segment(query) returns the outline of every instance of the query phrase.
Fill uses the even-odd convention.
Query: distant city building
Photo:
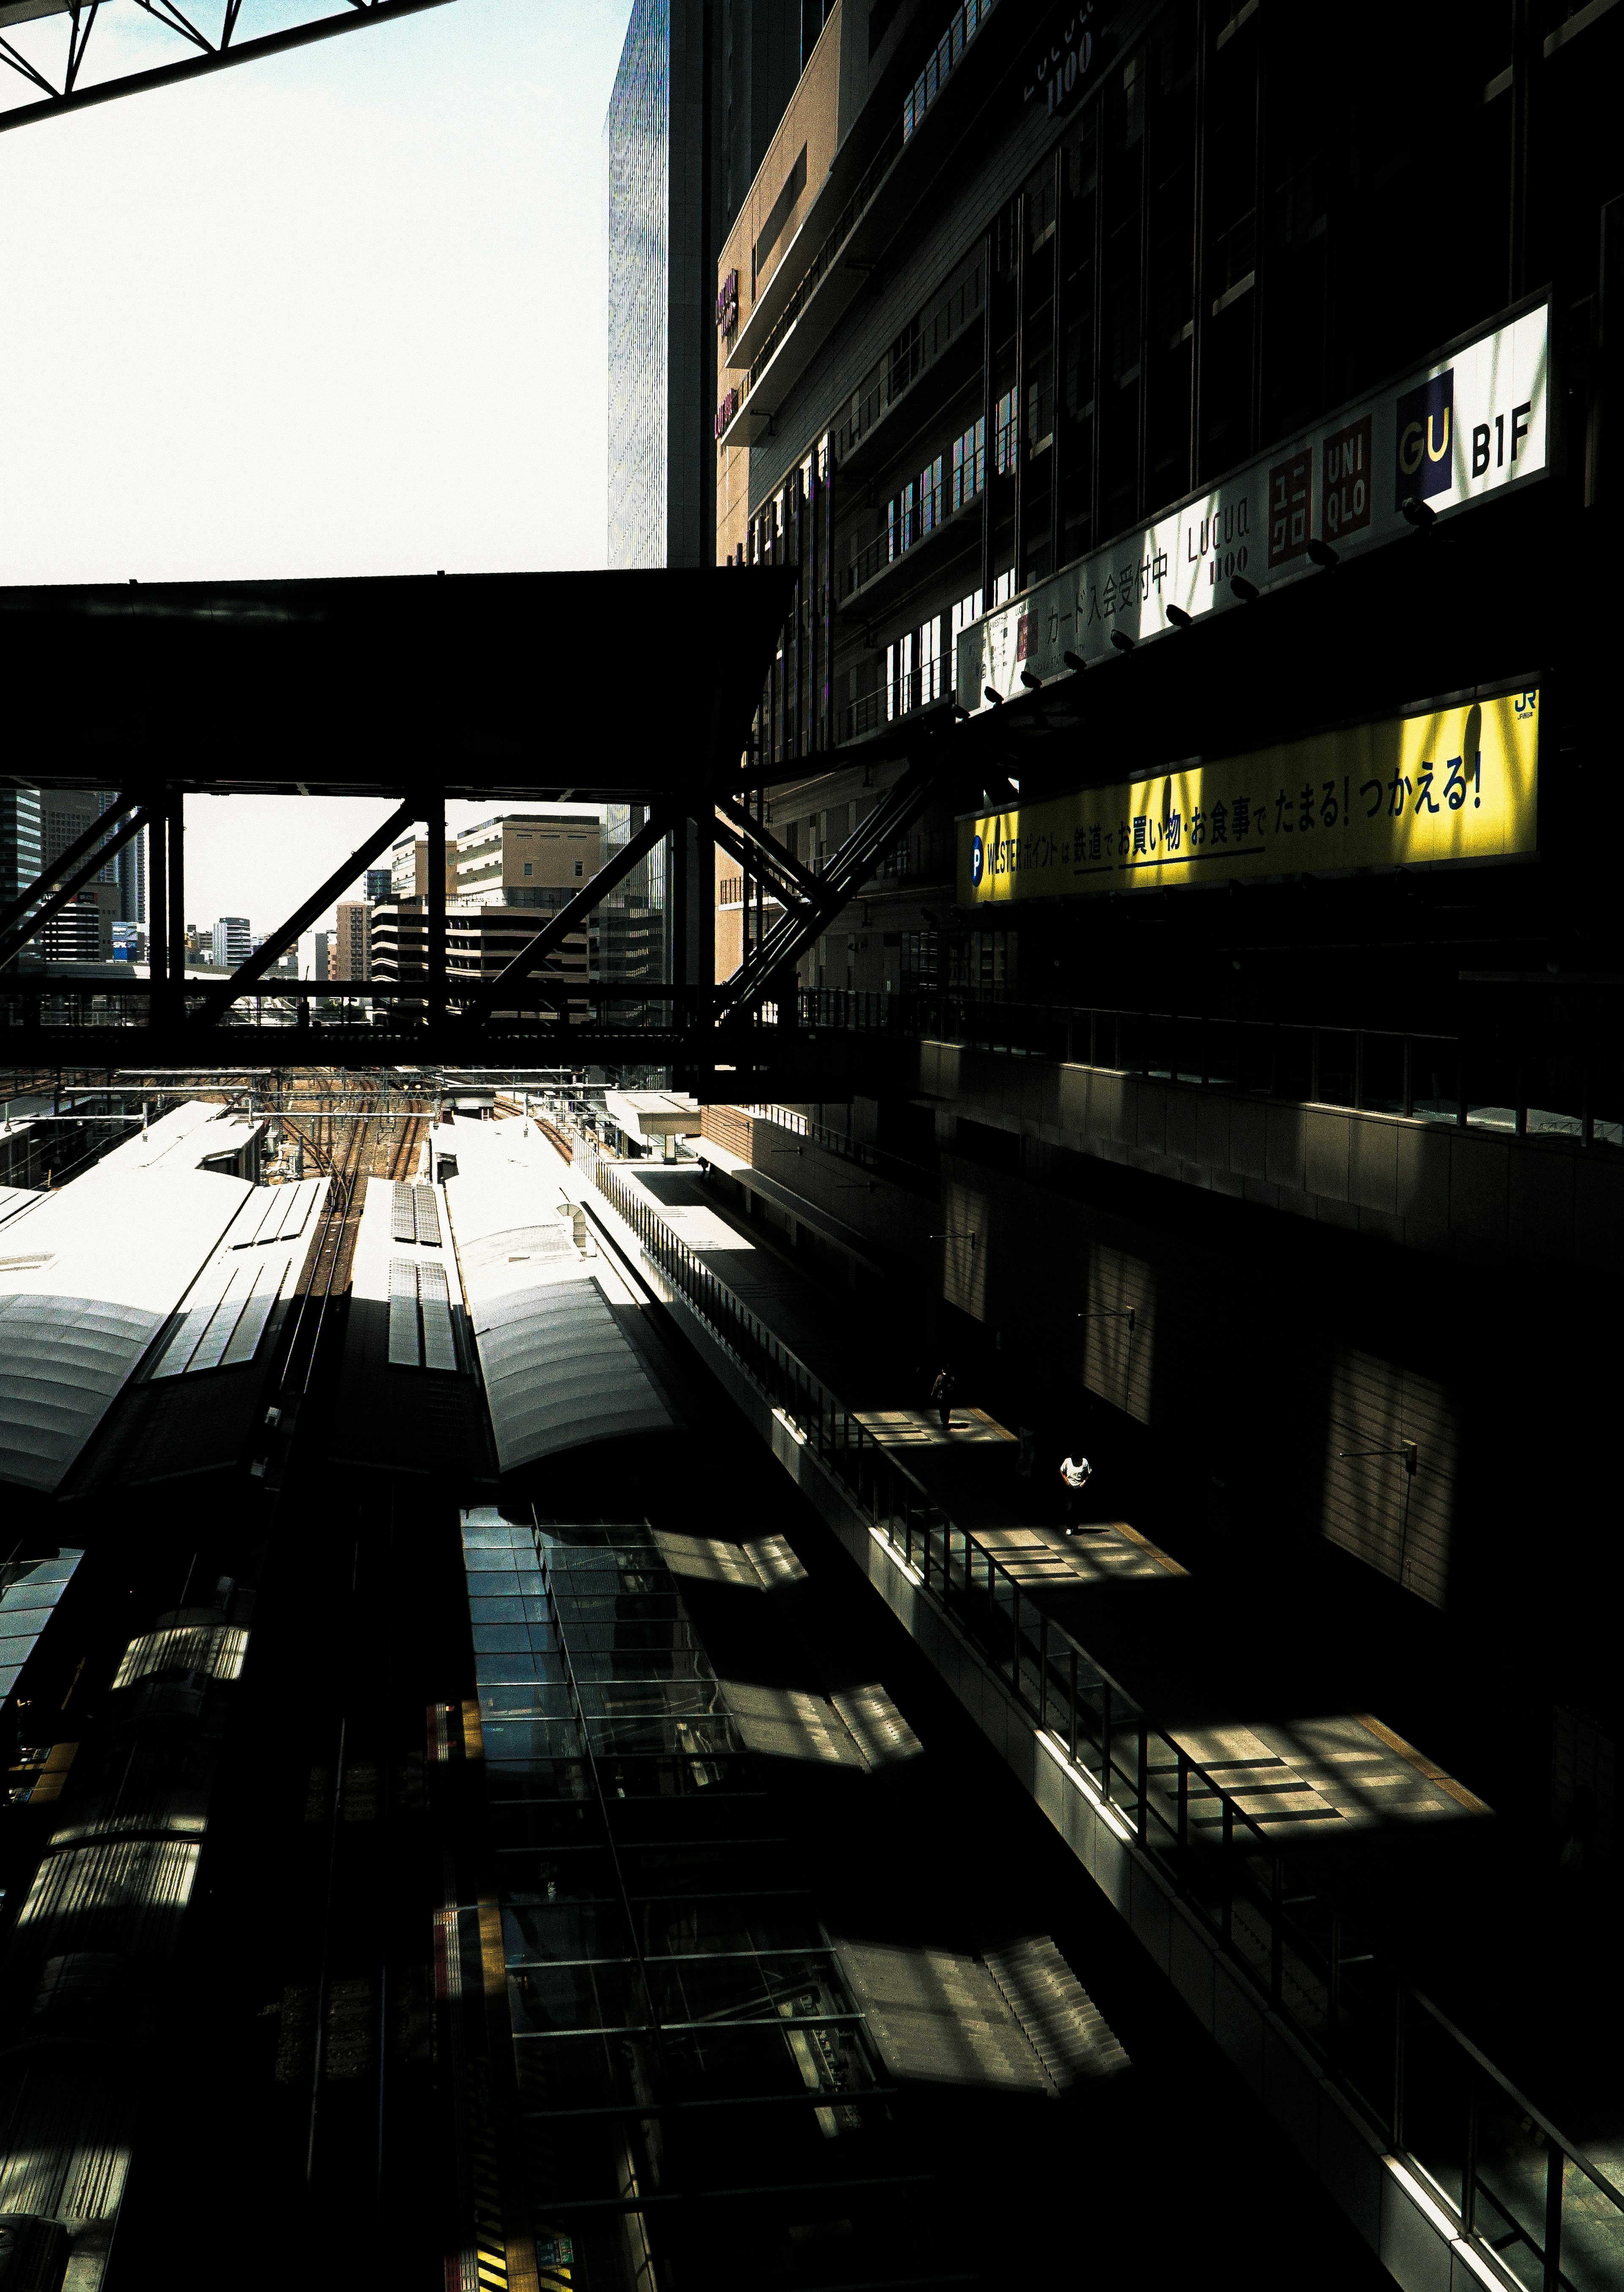
[[[113,953],[112,925],[121,914],[117,854],[102,867],[45,925],[32,950],[48,961],[111,961]],[[40,867],[50,867],[91,827],[115,801],[110,795],[93,790],[47,789],[38,792]]]
[[[427,892],[427,839],[420,835],[408,835],[391,847],[390,892],[396,899],[423,898]],[[458,847],[456,838],[446,837],[445,893],[448,896],[456,896]]]
[[[560,810],[494,815],[459,837],[456,893],[459,900],[520,907],[557,907],[598,869],[602,841],[600,820]]]
[[[18,899],[36,878],[43,864],[41,843],[40,790],[26,787],[0,787],[0,902],[9,903]]]
[[[254,949],[249,919],[238,916],[223,916],[215,923],[212,936],[213,960],[218,967],[231,969],[246,961]]]
[[[334,957],[331,976],[338,980],[362,981],[368,977],[368,928],[373,909],[367,901],[339,901],[336,909],[336,928],[333,937]]]
[[[365,900],[369,905],[375,905],[392,897],[392,868],[388,867],[376,867],[367,869],[365,878]]]
[[[119,895],[118,919],[125,924],[143,924],[147,922],[147,892],[148,829],[143,827],[126,843],[114,860]]]

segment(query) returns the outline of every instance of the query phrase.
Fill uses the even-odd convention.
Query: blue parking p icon
[[[1453,454],[1453,368],[1400,397],[1396,407],[1395,464],[1395,508],[1402,508],[1407,498],[1423,498],[1450,490],[1452,480]]]

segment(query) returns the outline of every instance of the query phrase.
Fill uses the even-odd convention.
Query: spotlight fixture
[[[1068,650],[1062,652],[1062,664],[1074,674],[1081,674],[1087,666],[1083,658],[1073,651]]]
[[[984,688],[984,698],[994,706],[1001,706],[1003,703],[1003,696],[990,685]]]
[[[1237,574],[1231,578],[1232,590],[1244,601],[1250,603],[1257,601],[1260,593],[1256,584],[1244,576]]]
[[[1024,668],[1021,672],[1021,682],[1027,690],[1035,691],[1042,689],[1043,680],[1030,670]]]
[[[1168,617],[1176,627],[1184,628],[1192,625],[1193,617],[1187,610],[1175,603],[1169,603],[1166,609]]]
[[[956,700],[952,706],[952,714],[955,721],[968,721],[971,712]]]
[[[1332,569],[1340,563],[1339,553],[1329,544],[1322,539],[1316,537],[1308,540],[1306,545],[1307,553],[1313,563],[1324,569]]]
[[[1136,640],[1122,630],[1113,630],[1111,634],[1111,643],[1116,650],[1125,654],[1135,649]]]
[[[1407,496],[1401,505],[1401,513],[1409,524],[1418,530],[1423,530],[1436,523],[1436,513],[1428,503],[1418,496]]]

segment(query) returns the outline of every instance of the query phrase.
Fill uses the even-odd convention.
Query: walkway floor
[[[1290,1610],[1289,1580],[1273,1618],[1260,1618],[1250,1586],[1191,1573],[1125,1521],[1095,1520],[1069,1539],[1058,1529],[1059,1494],[1019,1475],[1020,1441],[961,1396],[946,1436],[925,1405],[931,1368],[868,1290],[857,1312],[819,1287],[728,1203],[726,1181],[645,1163],[625,1171],[708,1268],[880,1436],[956,1522],[1005,1555],[1025,1589],[1195,1757],[1248,1782],[1242,1804],[1287,1845],[1337,1852],[1337,1889],[1506,2072],[1524,2083],[1570,2135],[1624,2165],[1624,2106],[1593,2067],[1596,2015],[1612,2025],[1612,1983],[1554,1973],[1548,1950],[1529,1949],[1530,1918],[1546,1916],[1534,1874],[1518,1867],[1491,1809],[1369,1709],[1369,1654],[1345,1632],[1305,1630]]]

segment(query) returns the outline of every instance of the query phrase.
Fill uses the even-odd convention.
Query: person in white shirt
[[[1070,1536],[1075,1529],[1083,1490],[1092,1474],[1093,1467],[1087,1457],[1067,1455],[1059,1467],[1064,1493],[1064,1533]]]

